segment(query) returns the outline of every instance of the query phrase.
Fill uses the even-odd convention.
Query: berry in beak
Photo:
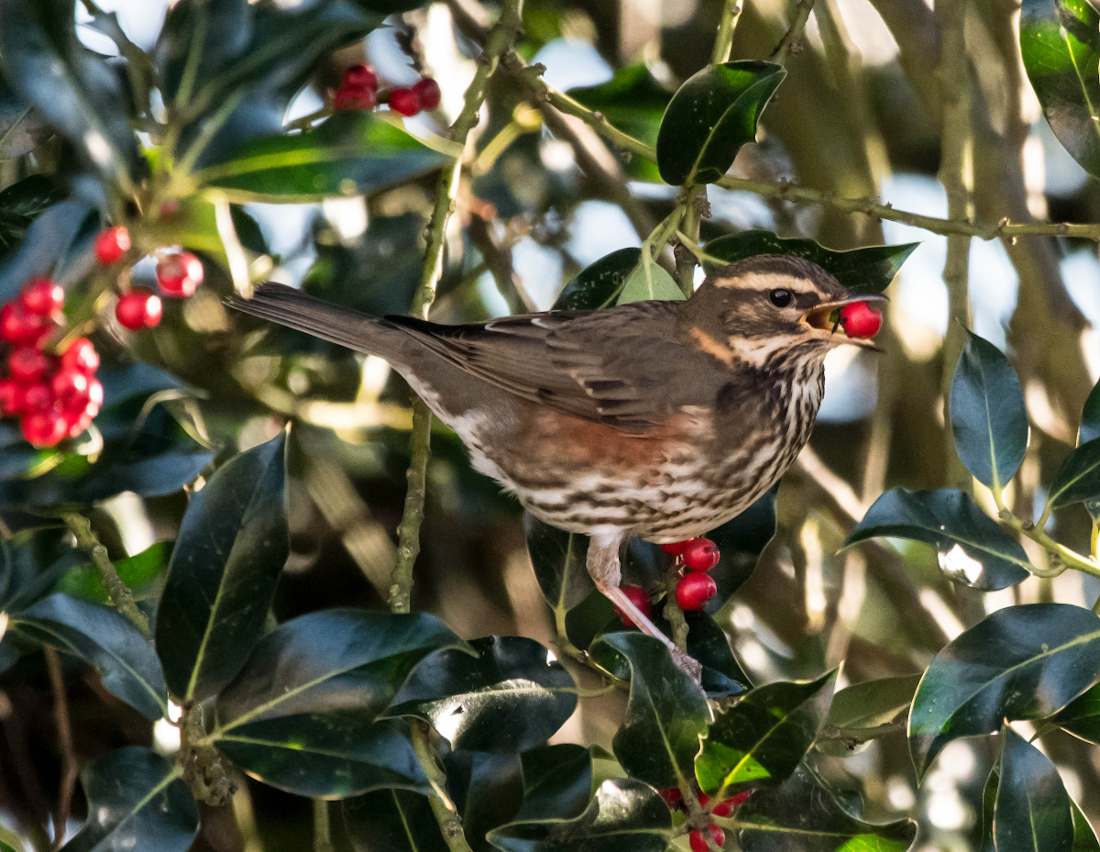
[[[816,335],[837,343],[849,343],[866,348],[877,349],[871,341],[882,327],[882,315],[870,303],[886,301],[885,297],[879,294],[858,294],[848,298],[820,304],[804,314],[803,322],[812,329],[828,334]],[[842,333],[838,339],[834,337],[838,332]]]

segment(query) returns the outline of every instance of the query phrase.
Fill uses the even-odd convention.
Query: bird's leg
[[[679,648],[633,603],[620,587],[621,575],[620,548],[625,536],[619,533],[604,535],[593,535],[590,540],[587,555],[587,569],[598,590],[632,621],[642,632],[659,640],[667,647],[674,662],[698,682],[701,676],[701,666],[695,659]]]

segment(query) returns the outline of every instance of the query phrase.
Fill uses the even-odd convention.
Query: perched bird
[[[697,674],[699,666],[675,646],[620,590],[620,549],[634,535],[655,543],[677,542],[703,534],[738,515],[775,484],[793,462],[810,435],[824,391],[824,357],[834,346],[847,343],[874,348],[869,340],[848,336],[838,328],[837,313],[843,306],[884,297],[850,292],[819,266],[799,258],[761,254],[716,270],[686,301],[646,301],[593,311],[556,311],[513,316],[484,323],[448,326],[408,317],[370,317],[319,300],[284,285],[264,284],[251,299],[231,298],[233,308],[387,360],[467,446],[474,468],[500,482],[532,515],[557,528],[590,536],[586,566],[598,589],[645,632],[664,641],[679,664]]]

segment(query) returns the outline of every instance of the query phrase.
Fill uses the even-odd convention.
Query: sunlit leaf
[[[589,310],[612,306],[618,303],[619,296],[627,279],[638,264],[641,254],[640,248],[624,248],[612,252],[589,265],[568,282],[559,295],[553,307],[557,310]]]
[[[618,298],[618,305],[647,300],[683,300],[685,296],[673,278],[659,264],[642,262],[632,270],[626,279]]]
[[[166,572],[172,547],[170,542],[160,542],[133,556],[121,559],[113,563],[116,571],[125,585],[129,587],[137,599],[141,600],[150,596],[156,583]],[[56,583],[54,590],[95,603],[107,604],[109,600],[100,570],[91,564],[81,564],[70,569]]]

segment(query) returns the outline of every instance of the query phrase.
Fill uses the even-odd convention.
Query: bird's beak
[[[846,305],[858,302],[887,302],[887,297],[877,293],[854,293],[842,299],[821,303],[804,313],[800,319],[813,336],[835,345],[846,343],[877,351],[881,351],[870,338],[854,338],[847,335],[838,320],[835,312]]]

